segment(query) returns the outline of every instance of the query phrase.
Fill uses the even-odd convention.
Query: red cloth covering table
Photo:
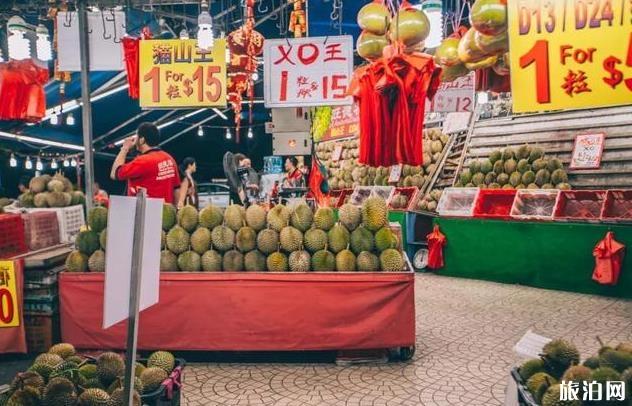
[[[138,344],[140,349],[232,351],[336,350],[408,347],[415,343],[414,273],[403,273],[161,273],[159,304],[141,312]],[[102,319],[104,275],[92,273],[64,273],[60,277],[60,305],[62,338],[79,348],[90,349],[125,349],[126,322],[122,322],[106,330],[101,329]]]

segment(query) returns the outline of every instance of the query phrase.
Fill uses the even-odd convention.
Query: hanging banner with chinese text
[[[508,8],[513,111],[518,113],[565,109],[575,109],[628,104],[632,103],[632,4],[628,1],[606,0],[570,0],[566,1],[540,0],[509,0]]]
[[[0,261],[0,328],[12,327],[16,327],[20,325],[20,311],[19,306],[20,302],[18,297],[17,282],[17,277],[13,261]]]
[[[356,137],[359,135],[359,108],[356,102],[350,105],[332,107],[331,120],[330,125],[320,141],[327,141],[341,138]]]
[[[426,112],[472,112],[474,107],[474,71],[470,73],[451,82],[441,82],[441,83],[432,101],[426,100]]]
[[[351,36],[330,36],[266,40],[264,44],[264,95],[266,107],[301,107],[331,105],[344,105],[353,103],[351,96],[346,96],[346,89],[350,81],[353,69],[353,40]]]
[[[140,41],[140,70],[139,74],[140,90],[140,106],[144,108],[163,108],[221,106],[226,106],[226,65],[225,56],[226,44],[224,39],[216,39],[212,50],[202,51],[196,47],[196,39],[184,40],[174,39],[172,40],[146,40]]]

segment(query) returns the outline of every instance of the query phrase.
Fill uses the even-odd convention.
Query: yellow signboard
[[[632,1],[610,0],[508,0],[508,9],[512,91],[514,112],[533,112],[547,110],[574,109],[628,104],[632,103]]]
[[[0,328],[9,327],[16,327],[20,325],[19,308],[16,275],[13,261],[0,261]]]
[[[192,39],[188,40],[173,39],[171,40],[146,40],[140,41],[139,87],[140,93],[140,106],[146,108],[177,108],[214,106],[226,106],[226,65],[225,54],[226,44],[225,39],[216,39],[212,50],[204,51],[196,47],[196,40]]]

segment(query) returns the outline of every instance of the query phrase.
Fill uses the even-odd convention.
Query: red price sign
[[[16,276],[14,264],[12,261],[0,261],[0,328],[7,327],[16,327],[20,325],[19,320],[18,303]]]

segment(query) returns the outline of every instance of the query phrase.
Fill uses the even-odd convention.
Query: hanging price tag
[[[388,182],[389,183],[395,183],[399,182],[400,179],[402,174],[403,165],[401,164],[398,164],[391,166]]]
[[[16,327],[20,325],[19,310],[19,303],[17,293],[17,287],[16,274],[14,264],[12,261],[0,261],[0,328],[12,327]]]
[[[600,166],[601,160],[605,139],[605,133],[597,133],[595,134],[581,134],[576,137],[570,164],[570,169],[598,169]]]

